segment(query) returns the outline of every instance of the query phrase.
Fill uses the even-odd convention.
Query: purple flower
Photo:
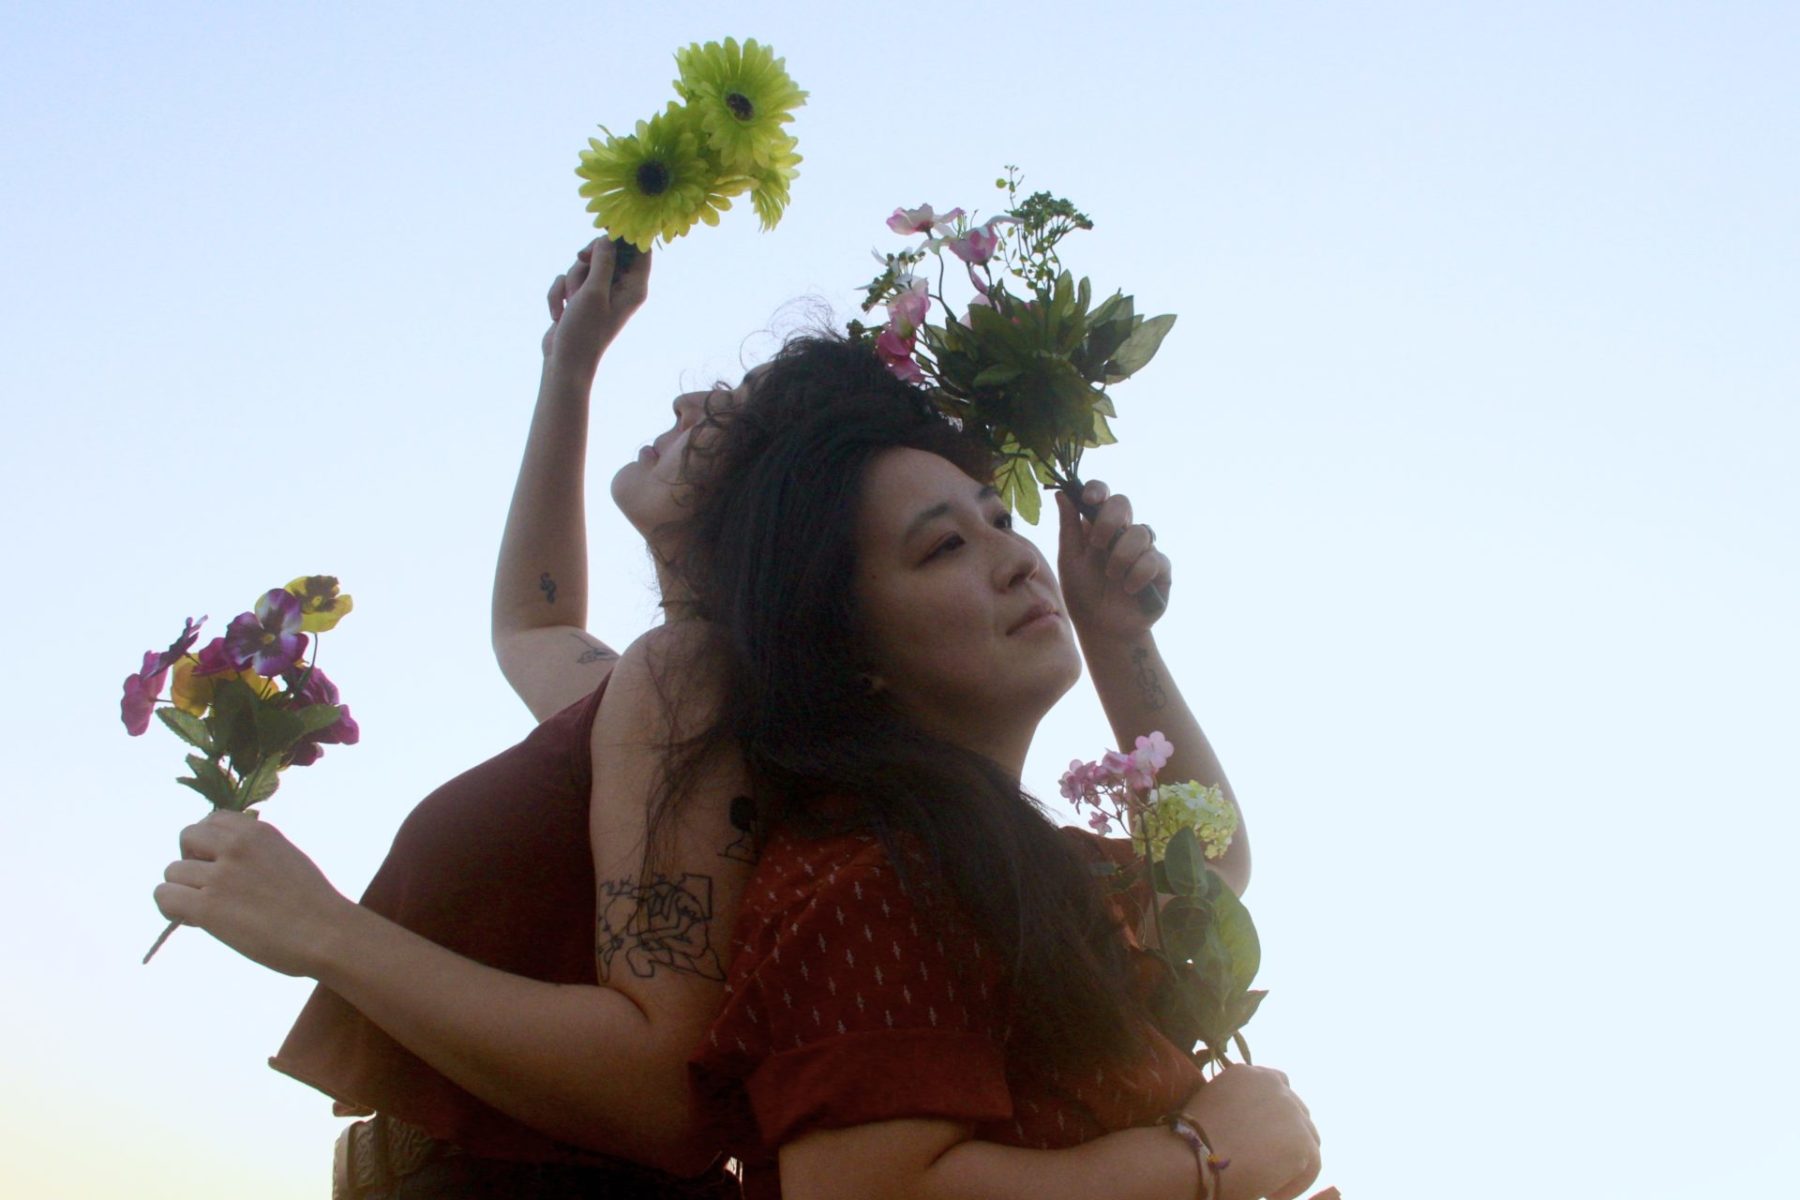
[[[224,640],[223,652],[237,669],[248,668],[265,677],[274,677],[292,666],[305,651],[308,640],[300,631],[303,619],[301,602],[296,596],[282,589],[273,589],[257,600],[253,612],[240,614],[229,624]],[[203,671],[207,661],[204,650],[201,656]]]
[[[1173,753],[1173,746],[1160,731],[1154,731],[1147,735],[1136,738],[1133,757],[1153,771],[1159,771],[1166,765]]]
[[[1111,819],[1103,812],[1097,810],[1089,818],[1089,825],[1097,834],[1106,835],[1111,831]]]
[[[121,717],[129,735],[138,736],[145,732],[155,705],[160,695],[168,669],[166,665],[160,665],[162,656],[155,651],[146,651],[140,672],[127,676],[124,682],[121,703]]]
[[[238,672],[242,668],[231,655],[224,637],[218,637],[202,647],[197,656],[197,664],[193,672],[196,677],[204,677],[213,675]]]
[[[313,668],[307,676],[304,685],[294,695],[294,702],[299,708],[319,704],[339,705],[341,718],[332,725],[304,737],[289,750],[290,765],[306,766],[316,762],[323,755],[322,744],[356,745],[360,738],[360,730],[347,706],[340,705],[338,689],[321,670]],[[290,688],[298,676],[294,675],[288,679]]]
[[[138,736],[146,731],[151,714],[162,690],[169,668],[183,657],[197,639],[199,628],[207,618],[203,616],[197,621],[190,618],[184,619],[184,628],[176,640],[164,652],[146,651],[140,671],[126,677],[121,704],[122,720],[131,736]]]

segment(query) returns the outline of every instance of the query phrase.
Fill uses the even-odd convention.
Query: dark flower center
[[[749,121],[755,116],[755,106],[749,98],[739,92],[727,92],[724,97],[724,102],[735,118],[741,121]]]
[[[641,163],[636,172],[636,182],[640,191],[646,196],[657,196],[666,191],[671,184],[671,173],[665,164],[652,160]]]

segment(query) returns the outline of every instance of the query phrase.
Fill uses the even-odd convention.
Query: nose
[[[1000,540],[995,560],[995,584],[1001,591],[1008,591],[1036,577],[1046,565],[1033,544],[1022,536],[995,528],[994,534]]]
[[[695,425],[704,417],[708,398],[713,394],[709,391],[683,393],[675,399],[672,406],[678,427],[685,428]]]

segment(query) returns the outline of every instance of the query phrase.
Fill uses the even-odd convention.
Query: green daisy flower
[[[774,228],[779,221],[789,200],[791,182],[797,175],[797,165],[804,160],[796,151],[798,140],[790,136],[783,136],[778,147],[771,155],[768,165],[751,168],[749,175],[751,181],[751,201],[760,219],[762,229],[766,231]]]
[[[700,137],[690,112],[672,101],[664,112],[636,125],[635,134],[619,137],[607,132],[606,143],[590,138],[590,149],[582,151],[576,173],[585,180],[580,189],[597,226],[647,252],[658,235],[666,242],[686,234],[697,221],[716,226],[719,212],[729,209],[731,190],[701,149]]]
[[[768,167],[785,152],[784,143],[792,143],[780,126],[792,121],[792,110],[804,104],[807,93],[797,88],[785,70],[784,59],[775,57],[771,48],[748,38],[741,48],[735,39],[728,38],[723,42],[695,43],[675,54],[680,77],[675,83],[676,90],[698,113],[707,144],[728,170],[741,174]]]

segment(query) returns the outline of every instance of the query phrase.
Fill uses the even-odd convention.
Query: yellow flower
[[[339,580],[334,576],[314,575],[297,578],[286,585],[285,590],[301,599],[302,631],[317,633],[333,629],[342,617],[353,610],[352,596],[339,593]]]
[[[781,126],[792,121],[792,110],[805,103],[807,93],[797,88],[785,70],[785,60],[775,57],[772,48],[748,38],[741,47],[733,37],[723,42],[694,43],[675,54],[680,76],[675,82],[676,91],[697,111],[707,146],[731,173],[748,174],[758,167],[768,167],[792,146]]]
[[[804,159],[796,153],[797,140],[790,136],[784,136],[779,147],[771,154],[769,164],[752,167],[749,172],[752,188],[751,199],[764,231],[773,229],[779,221],[789,200],[791,182],[797,175],[797,165]]]
[[[576,173],[585,180],[580,189],[599,227],[647,252],[658,236],[666,242],[687,233],[698,220],[716,226],[719,212],[730,208],[728,196],[741,188],[741,182],[724,179],[702,152],[692,116],[672,101],[664,112],[637,124],[634,134],[618,138],[609,132],[605,144],[590,137],[590,149],[582,151]]]
[[[1217,785],[1203,787],[1194,781],[1162,785],[1157,789],[1156,801],[1144,814],[1145,825],[1154,852],[1159,858],[1176,832],[1184,827],[1193,829],[1208,860],[1216,859],[1226,853],[1239,827],[1239,819],[1234,807],[1228,803]]]
[[[196,677],[194,671],[198,664],[198,658],[189,654],[174,664],[170,696],[172,702],[176,707],[197,717],[204,716],[211,704],[217,684],[224,679],[236,678],[252,688],[259,698],[267,699],[277,694],[279,687],[276,679],[263,677],[250,670],[240,672]]]

